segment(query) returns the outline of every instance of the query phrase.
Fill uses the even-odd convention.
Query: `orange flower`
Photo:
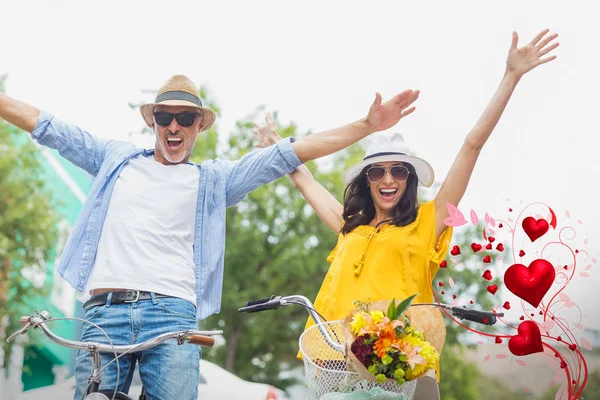
[[[373,348],[374,352],[378,355],[379,358],[382,358],[386,353],[387,348],[389,348],[393,343],[396,337],[392,334],[384,333],[382,333],[378,340],[375,343]]]

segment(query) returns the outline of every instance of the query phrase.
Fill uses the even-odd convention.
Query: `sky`
[[[500,82],[513,29],[519,33],[521,46],[546,27],[559,34],[558,59],[533,70],[521,80],[502,118],[482,152],[460,207],[467,215],[470,210],[507,219],[509,203],[520,210],[529,203],[542,202],[554,209],[560,226],[571,225],[575,230],[574,246],[587,248],[590,255],[581,265],[589,265],[591,257],[600,258],[600,213],[597,204],[600,163],[597,157],[600,130],[598,120],[600,82],[597,21],[590,2],[538,1],[506,1],[502,2],[312,1],[292,2],[270,1],[117,1],[91,2],[54,1],[2,2],[0,18],[0,74],[7,74],[7,94],[46,110],[101,137],[126,140],[143,125],[140,115],[127,104],[153,100],[149,94],[175,73],[186,74],[199,85],[206,85],[223,112],[217,123],[224,138],[237,120],[250,114],[262,104],[270,111],[278,111],[281,122],[295,122],[301,131],[318,132],[364,118],[377,90],[387,99],[405,89],[421,90],[416,111],[389,131],[402,132],[415,153],[431,162],[436,172],[436,181],[442,182],[463,141]],[[600,265],[592,264],[589,278],[578,278],[570,290],[571,298],[591,313],[588,323],[600,329],[599,306],[593,306]]]

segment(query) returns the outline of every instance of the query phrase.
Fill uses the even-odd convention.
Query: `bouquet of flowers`
[[[423,309],[430,309],[424,312],[419,311],[413,314],[412,318],[406,313],[416,295],[414,295],[396,305],[396,301],[371,303],[355,302],[356,309],[343,321],[343,331],[346,339],[349,364],[365,378],[373,382],[383,383],[391,379],[401,385],[405,381],[415,379],[424,374],[427,370],[436,368],[445,336],[445,329],[441,315],[432,314],[440,310],[432,310],[428,307],[417,307]],[[441,333],[432,335],[432,339],[436,343],[436,347],[426,340],[424,335],[411,321],[422,317],[427,313],[426,319],[435,320],[436,331],[439,331],[439,320],[443,329],[443,337],[440,337]],[[388,312],[384,312],[386,303]],[[428,328],[426,322],[423,326]]]

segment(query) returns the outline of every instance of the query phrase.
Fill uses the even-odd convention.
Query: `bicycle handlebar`
[[[50,313],[43,311],[31,316],[24,316],[20,318],[20,324],[24,327],[11,335],[7,340],[9,342],[13,340],[18,336],[26,333],[32,328],[40,328],[47,337],[56,343],[62,346],[79,350],[96,351],[102,353],[114,353],[121,354],[132,350],[141,351],[154,347],[169,339],[177,339],[179,344],[183,344],[183,342],[210,347],[214,345],[214,335],[220,335],[224,332],[220,330],[214,331],[197,331],[193,330],[177,331],[170,332],[163,334],[139,344],[113,346],[106,344],[91,342],[82,342],[67,340],[55,334],[45,323],[51,319]]]
[[[316,312],[311,302],[303,296],[272,296],[269,298],[251,301],[246,302],[244,306],[237,310],[239,312],[252,313],[271,309],[275,310],[282,306],[290,304],[296,304],[300,303],[306,307],[317,324],[323,322]],[[463,319],[491,326],[497,322],[497,317],[503,317],[505,313],[499,313],[470,309],[464,307],[455,307],[441,303],[427,303],[425,304],[414,304],[411,306],[434,306],[444,308],[451,312],[453,316],[459,319]]]

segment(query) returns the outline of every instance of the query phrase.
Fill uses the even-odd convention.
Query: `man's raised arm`
[[[325,156],[346,148],[373,133],[391,128],[402,118],[413,112],[416,107],[410,107],[419,96],[419,91],[406,90],[386,102],[382,103],[381,95],[377,92],[375,101],[371,106],[368,114],[365,118],[345,126],[305,137],[294,142],[292,146],[299,159],[302,163]]]
[[[34,130],[41,110],[12,98],[0,92],[0,118],[1,118],[21,129],[30,133]]]

